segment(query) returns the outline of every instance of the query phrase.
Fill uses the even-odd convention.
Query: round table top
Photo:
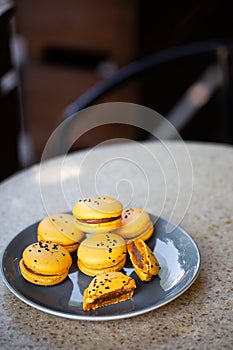
[[[36,222],[49,213],[71,210],[76,201],[92,194],[102,194],[118,197],[124,205],[143,207],[149,212],[167,218],[183,227],[196,242],[201,252],[201,267],[199,276],[191,287],[176,299],[160,308],[138,316],[130,318],[100,322],[67,319],[37,310],[23,302],[10,292],[0,278],[0,301],[1,305],[0,322],[0,349],[20,348],[47,349],[51,348],[72,349],[141,349],[232,349],[233,343],[232,326],[233,322],[232,301],[232,279],[233,261],[232,257],[233,237],[233,148],[227,145],[188,142],[184,143],[173,141],[162,143],[149,141],[141,143],[132,141],[71,153],[66,158],[58,157],[24,170],[4,181],[0,185],[1,208],[0,249],[2,253],[9,241],[23,229]]]

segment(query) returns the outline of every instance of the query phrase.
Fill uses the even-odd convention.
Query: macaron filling
[[[103,306],[108,302],[114,303],[116,301],[118,302],[122,299],[120,298],[124,298],[128,296],[131,296],[132,292],[130,289],[130,291],[118,290],[120,291],[113,292],[101,297],[95,299],[93,303],[91,304],[96,305],[97,303],[100,308],[103,304]]]
[[[111,222],[117,220],[121,218],[121,215],[119,215],[119,216],[107,218],[95,219],[76,219],[79,221],[84,223],[93,224],[106,223]]]
[[[135,243],[133,241],[131,242],[130,243],[130,247],[131,247],[134,260],[134,263],[138,265],[138,267],[143,269],[143,264],[141,252],[139,251]]]
[[[33,270],[26,266],[23,260],[22,259],[22,263],[25,269],[29,272],[35,274],[39,276],[46,276],[50,277],[51,275],[39,273],[37,271]],[[53,274],[53,276],[59,276],[59,274]]]

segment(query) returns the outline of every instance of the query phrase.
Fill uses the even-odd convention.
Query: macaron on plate
[[[22,254],[26,247],[37,241],[37,234],[38,222],[25,229],[12,239],[3,252],[1,259],[1,274],[4,282],[11,292],[24,302],[35,308],[48,313],[67,318],[81,320],[102,321],[127,318],[143,314],[163,306],[178,297],[190,287],[198,275],[200,268],[200,255],[199,250],[194,240],[180,227],[172,224],[164,219],[150,215],[152,221],[154,225],[154,233],[146,242],[149,248],[149,252],[153,252],[157,259],[160,267],[158,275],[153,276],[150,281],[145,282],[140,279],[134,269],[129,258],[121,271],[125,274],[134,279],[136,283],[136,288],[132,297],[128,300],[99,308],[95,310],[83,311],[83,294],[90,284],[93,278],[87,275],[80,270],[74,258],[67,277],[61,283],[54,285],[44,286],[33,284],[26,280],[20,272],[19,263],[22,258]],[[169,224],[169,233],[167,228]]]

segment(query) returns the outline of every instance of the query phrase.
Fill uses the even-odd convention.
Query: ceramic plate
[[[26,246],[37,241],[36,233],[38,222],[19,233],[8,245],[3,253],[1,263],[1,271],[3,279],[8,288],[21,300],[35,308],[51,314],[73,319],[97,321],[119,319],[131,317],[145,313],[160,307],[175,299],[189,288],[196,278],[199,272],[200,266],[200,254],[197,246],[193,239],[181,228],[173,225],[160,217],[156,221],[153,216],[155,231],[147,243],[154,252],[158,260],[161,267],[159,275],[154,277],[150,282],[141,282],[128,262],[123,271],[135,279],[137,288],[132,299],[117,304],[111,305],[87,312],[82,310],[82,298],[83,292],[91,280],[91,277],[85,275],[77,269],[74,256],[72,266],[68,278],[59,285],[47,287],[36,286],[24,280],[19,271],[19,261]],[[167,233],[166,228],[168,224],[173,228]]]

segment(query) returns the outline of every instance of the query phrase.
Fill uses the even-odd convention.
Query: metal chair
[[[214,41],[197,42],[172,48],[166,50],[135,61],[120,69],[111,77],[98,83],[91,88],[78,98],[66,108],[62,117],[62,121],[67,120],[67,127],[62,130],[59,138],[56,143],[56,154],[62,153],[64,149],[64,144],[68,130],[68,125],[72,126],[73,121],[78,122],[79,118],[78,112],[96,103],[103,95],[135,77],[139,77],[144,73],[161,65],[179,59],[207,53],[211,53],[215,54],[217,63],[208,66],[206,70],[201,77],[197,77],[197,79],[189,88],[180,100],[176,104],[169,114],[165,116],[174,126],[179,132],[190,120],[194,116],[195,112],[207,103],[216,89],[223,84],[225,78],[226,60],[222,59],[232,50],[232,42],[223,41]],[[166,139],[173,136],[166,133],[166,130],[162,130],[164,126],[161,126],[161,132]]]

